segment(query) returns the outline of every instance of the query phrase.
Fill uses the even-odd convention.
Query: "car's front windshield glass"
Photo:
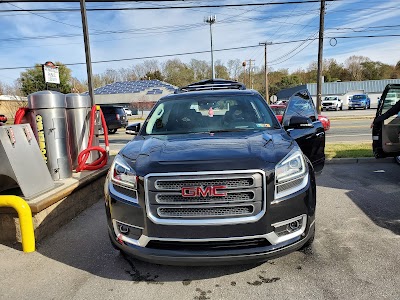
[[[335,100],[338,98],[334,97],[325,97],[325,100]]]
[[[352,99],[355,100],[361,100],[366,99],[366,96],[364,95],[354,95]]]
[[[183,97],[181,96],[176,99],[169,99],[165,101],[160,101],[146,120],[145,131],[141,134],[150,135],[160,135],[209,132],[228,131],[263,130],[280,127],[264,100],[260,97],[253,95],[198,95],[194,96],[189,93]]]

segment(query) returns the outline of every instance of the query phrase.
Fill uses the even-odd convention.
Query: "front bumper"
[[[361,103],[352,103],[347,106],[350,108],[363,108],[367,106],[367,104],[365,103],[359,102]]]
[[[275,186],[269,178],[274,178],[266,175],[268,184],[265,185],[264,208],[262,215],[258,218],[249,219],[245,222],[241,219],[237,219],[237,222],[231,222],[200,224],[186,223],[177,224],[160,223],[149,218],[144,193],[145,187],[143,182],[139,182],[137,192],[133,192],[123,195],[110,182],[106,181],[106,210],[109,235],[113,244],[122,251],[139,259],[155,263],[174,265],[197,265],[234,264],[261,262],[275,257],[282,256],[301,248],[314,234],[314,223],[316,198],[314,174],[310,172],[307,184],[300,190],[274,201]],[[294,231],[286,230],[289,223],[302,220]],[[136,199],[134,203],[129,199]]]
[[[153,249],[130,244],[122,243],[118,242],[110,228],[109,229],[110,239],[114,246],[123,252],[136,258],[143,261],[159,264],[172,265],[200,266],[213,265],[222,265],[260,263],[275,258],[283,256],[300,249],[315,235],[315,222],[313,221],[302,235],[279,244],[260,247],[249,248],[236,250],[225,250],[203,251],[167,250]]]
[[[337,106],[333,104],[327,105],[322,104],[322,108],[328,110],[333,109],[331,110],[335,110],[337,107]]]

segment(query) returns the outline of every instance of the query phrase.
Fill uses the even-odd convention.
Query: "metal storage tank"
[[[72,176],[72,170],[71,163],[68,151],[67,139],[66,106],[65,95],[61,93],[53,91],[40,91],[35,93],[28,95],[28,108],[31,109],[31,120],[34,125],[38,142],[43,157],[46,162],[53,180],[58,180],[68,178]]]
[[[87,148],[88,144],[90,129],[90,123],[91,101],[90,97],[74,93],[66,94],[66,107],[67,117],[68,139],[69,151],[73,169],[75,169],[78,165],[77,159],[80,152]],[[99,158],[99,153],[92,150],[86,163],[90,163]],[[93,145],[99,145],[99,140],[96,133],[93,138]]]

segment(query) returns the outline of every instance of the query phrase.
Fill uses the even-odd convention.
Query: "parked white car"
[[[340,109],[341,110],[343,109],[343,105],[342,100],[338,97],[340,96],[326,96],[322,101],[321,105],[322,107],[322,111],[325,110],[331,110],[329,109],[336,110],[336,111]]]
[[[123,109],[125,112],[127,116],[132,116],[132,112],[131,109],[127,108],[124,107]]]

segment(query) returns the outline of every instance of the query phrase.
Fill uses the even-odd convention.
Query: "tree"
[[[224,66],[220,60],[217,60],[215,63],[215,74],[216,78],[227,79],[229,79],[230,75],[229,77],[228,69]]]
[[[173,59],[169,60],[164,64],[163,71],[165,78],[166,82],[176,86],[184,86],[189,84],[193,82],[194,80],[194,71],[185,64],[178,59]]]
[[[158,80],[163,81],[164,79],[163,75],[162,74],[159,70],[158,70],[151,72],[147,72],[145,76],[147,78],[145,79]]]
[[[193,70],[194,74],[194,81],[198,81],[206,79],[211,78],[211,68],[209,64],[206,61],[202,60],[191,59],[190,64],[189,62],[189,67]]]
[[[88,90],[88,87],[86,83],[81,81],[74,77],[72,77],[71,80],[72,92],[75,93],[82,93]]]
[[[239,80],[239,75],[242,69],[242,63],[239,58],[234,60],[229,60],[227,63],[227,67],[230,78],[234,80]]]
[[[21,90],[24,96],[26,96],[32,93],[46,89],[46,85],[44,79],[41,64],[35,64],[36,67],[28,69],[20,74],[18,81],[21,86]],[[60,92],[65,93],[71,93],[71,70],[66,66],[60,62],[56,62],[55,65],[59,66],[59,71],[60,83],[59,88]],[[51,87],[56,85],[50,84]]]
[[[354,55],[352,56],[351,56],[345,60],[345,65],[349,72],[351,77],[351,80],[360,81],[363,79],[363,69],[362,64],[371,60],[367,57],[363,56],[358,56]]]

